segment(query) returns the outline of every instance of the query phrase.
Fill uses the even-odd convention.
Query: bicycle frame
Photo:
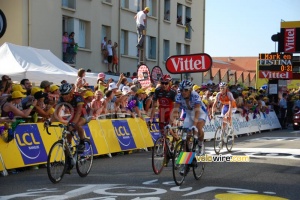
[[[196,150],[196,147],[198,147],[198,139],[196,135],[195,134],[194,130],[190,131],[189,132],[187,128],[184,128],[183,131],[182,137],[182,141],[176,145],[173,155],[173,169],[172,167],[173,174],[173,178],[176,184],[176,185],[180,186],[183,182],[185,179],[192,166],[193,170],[194,179],[199,180],[203,174],[205,166],[204,163],[198,163],[196,159],[197,158],[193,158],[192,163],[188,164],[183,164],[177,163],[177,159],[181,158],[181,153],[188,152],[194,152],[199,153],[200,149]]]
[[[226,147],[229,152],[231,151],[234,143],[234,137],[233,128],[231,127],[231,123],[230,121],[224,120],[224,116],[218,116],[218,117],[220,120],[220,125],[217,129],[215,133],[214,140],[214,149],[216,154],[219,154],[225,143],[226,145]],[[231,143],[230,145],[228,141],[232,142]],[[230,131],[228,130],[232,130],[232,132]],[[233,135],[230,135],[231,134]]]
[[[68,126],[61,124],[55,125],[51,125],[50,122],[45,122],[44,125],[48,134],[51,135],[51,134],[48,130],[49,127],[58,127],[62,129],[61,133],[61,137],[58,137],[58,141],[54,142],[49,151],[47,161],[47,171],[49,179],[54,183],[57,183],[61,181],[65,173],[70,174],[72,169],[76,164],[76,169],[79,176],[86,177],[89,173],[92,166],[93,160],[93,149],[90,140],[86,138],[83,140],[84,144],[84,150],[79,150],[77,146],[79,139],[77,132],[72,132],[68,131]],[[67,140],[67,137],[70,133],[75,141],[76,145],[70,147]]]

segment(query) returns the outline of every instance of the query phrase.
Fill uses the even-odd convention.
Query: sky
[[[300,21],[300,0],[206,0],[205,33],[205,53],[206,53],[213,57],[247,57],[258,56],[259,53],[268,53],[275,52],[275,42],[271,41],[271,36],[280,32],[280,26],[281,20],[288,21]],[[278,47],[276,43],[276,52]]]

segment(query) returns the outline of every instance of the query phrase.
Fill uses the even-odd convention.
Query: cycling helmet
[[[69,94],[72,90],[72,85],[68,83],[65,83],[61,85],[59,89],[61,95],[62,93],[62,95]]]
[[[227,83],[225,82],[221,82],[219,85],[219,87],[227,87]]]
[[[170,75],[168,74],[163,75],[160,80],[160,81],[165,82],[173,80],[172,79]]]
[[[184,80],[180,83],[179,88],[180,90],[187,89],[191,89],[193,86],[192,82],[188,80]]]

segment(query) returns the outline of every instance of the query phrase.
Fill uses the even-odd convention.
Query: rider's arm
[[[157,106],[157,100],[153,100],[153,105],[152,106],[150,118],[153,119],[155,114],[155,110]]]
[[[176,120],[179,116],[180,108],[180,104],[179,103],[175,103],[171,114],[170,117],[170,123],[173,123],[175,119]]]
[[[199,106],[202,104],[196,104],[194,108],[195,110],[195,116],[193,122],[193,126],[197,126],[198,120],[199,122],[200,111],[201,107]]]
[[[76,112],[72,121],[71,122],[75,124],[77,124],[82,114],[82,109],[84,104],[82,103],[78,103],[77,105]]]
[[[229,105],[228,112],[226,114],[228,113],[229,116],[231,116],[232,110],[232,102],[235,101],[231,92],[229,92]]]
[[[215,112],[216,106],[218,101],[217,98],[216,98],[212,106],[211,114],[213,117]]]

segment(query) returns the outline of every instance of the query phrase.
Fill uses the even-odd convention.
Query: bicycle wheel
[[[228,128],[227,137],[226,135],[227,139],[226,147],[229,152],[231,152],[234,144],[234,133],[233,128]]]
[[[56,183],[60,182],[62,179],[64,175],[66,168],[66,157],[65,152],[63,148],[63,141],[60,140],[60,141],[55,142],[52,146],[49,152],[47,162],[47,170],[48,176],[51,182]]]
[[[215,133],[214,140],[214,150],[217,155],[218,155],[223,147],[223,137],[222,130],[221,126],[219,126],[216,131]]]
[[[197,162],[196,158],[194,158],[193,163],[193,174],[195,179],[198,180],[202,177],[203,173],[204,173],[205,165],[203,162]]]
[[[155,174],[160,174],[164,167],[164,162],[166,162],[166,154],[165,149],[166,151],[166,146],[164,145],[164,141],[165,141],[164,137],[161,137],[157,139],[154,145],[152,153],[152,168]]]
[[[186,173],[189,168],[190,167],[186,164],[178,164],[176,163],[179,157],[180,153],[184,151],[183,144],[184,146],[184,142],[182,141],[176,145],[174,150],[172,162],[173,166],[172,168],[173,174],[173,178],[177,186],[180,186],[183,182],[187,173]],[[182,172],[184,173],[181,173]]]
[[[84,152],[77,155],[77,160],[76,165],[77,173],[78,173],[80,177],[86,177],[89,173],[91,169],[93,161],[93,149],[89,139],[84,139],[85,147]]]

